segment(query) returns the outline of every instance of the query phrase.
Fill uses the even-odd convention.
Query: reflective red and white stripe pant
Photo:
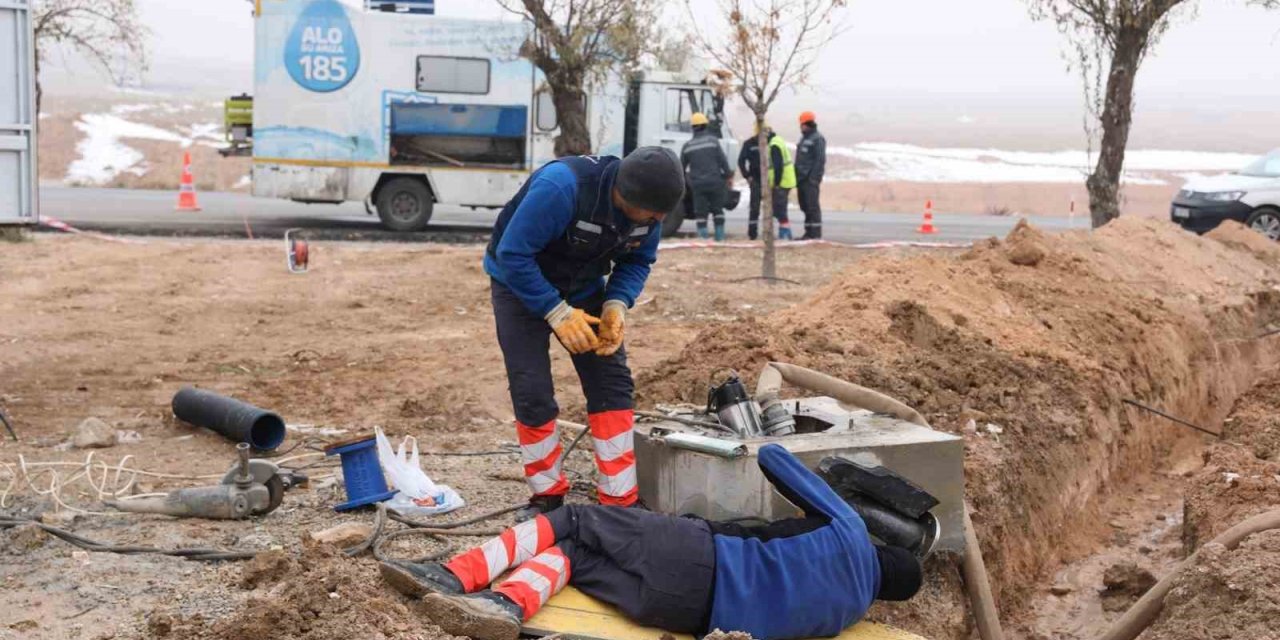
[[[597,471],[597,490],[599,502],[604,505],[629,506],[635,502],[638,494],[634,448],[634,412],[630,408],[589,414],[588,423],[594,448]],[[534,494],[540,496],[566,494],[569,486],[562,470],[561,458],[563,450],[556,421],[533,427],[517,422],[517,435],[520,443],[524,475]]]
[[[503,352],[526,480],[536,496],[550,496],[567,494],[569,485],[561,470],[560,457],[563,451],[556,422],[560,410],[556,402],[549,349],[552,331],[544,319],[531,313],[509,289],[496,281],[491,283],[491,294],[499,343]],[[601,504],[628,506],[637,499],[632,436],[634,384],[627,364],[625,346],[610,356],[603,357],[590,353],[571,355],[587,402],[588,420],[596,452],[598,492]],[[579,304],[583,308],[597,315],[604,300],[600,297]]]

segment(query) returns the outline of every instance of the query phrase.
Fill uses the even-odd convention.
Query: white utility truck
[[[447,19],[414,11],[422,0],[369,0],[362,6],[334,0],[257,0],[255,7],[255,73],[250,144],[253,158],[252,194],[312,203],[364,202],[374,208],[385,226],[394,230],[420,230],[428,224],[435,204],[499,208],[516,192],[531,172],[552,159],[558,120],[543,74],[518,52],[532,29],[527,22]],[[706,112],[733,163],[737,149],[723,117],[723,98],[703,81],[668,72],[647,72],[626,80],[616,77],[590,89],[587,102],[588,123],[595,154],[623,155],[640,145],[663,145],[677,152],[691,136],[691,113]],[[668,217],[668,236],[683,222],[684,207]]]

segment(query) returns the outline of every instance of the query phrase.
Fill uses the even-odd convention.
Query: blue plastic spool
[[[326,455],[340,455],[346,493],[349,501],[334,507],[336,511],[343,512],[390,499],[398,491],[388,489],[377,455],[375,438],[373,436],[358,441],[340,444],[325,450]]]

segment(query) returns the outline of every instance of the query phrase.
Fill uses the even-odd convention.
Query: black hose
[[[15,442],[19,440],[17,435],[9,421],[3,410],[0,410],[0,422],[2,422],[6,428],[12,439]]]
[[[28,523],[33,524],[49,534],[73,545],[94,552],[106,552],[130,555],[135,554],[157,554],[199,561],[242,560],[251,559],[261,551],[222,550],[218,549],[196,548],[163,549],[152,547],[128,545],[116,545],[101,542],[84,537],[70,531],[25,518],[0,517],[0,528],[6,528],[20,526]]]

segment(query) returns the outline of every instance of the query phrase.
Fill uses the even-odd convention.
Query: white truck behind
[[[551,160],[559,122],[542,73],[518,52],[532,26],[525,22],[453,19],[393,11],[397,5],[381,1],[363,7],[332,0],[259,0],[255,6],[255,72],[252,121],[253,195],[314,203],[365,202],[374,208],[385,226],[394,230],[420,230],[428,224],[436,204],[498,209],[515,193],[531,171]],[[586,112],[595,154],[623,155],[638,146],[659,144],[677,151],[691,136],[689,117],[698,110],[709,115],[732,161],[737,150],[723,118],[723,102],[707,84],[670,72],[648,72],[628,81],[616,77],[589,90]],[[665,231],[673,234],[684,218],[683,208],[669,216]]]

